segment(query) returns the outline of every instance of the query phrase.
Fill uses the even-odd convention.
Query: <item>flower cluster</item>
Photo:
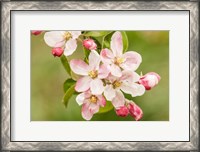
[[[138,68],[142,61],[142,58],[140,54],[134,51],[129,51],[123,52],[124,47],[123,42],[123,37],[121,32],[117,31],[113,33],[110,39],[109,47],[104,47],[102,46],[100,50],[97,49],[97,45],[92,37],[86,37],[82,35],[81,31],[50,31],[44,33],[44,39],[47,45],[52,48],[52,55],[57,57],[66,56],[72,55],[77,48],[77,41],[79,40],[87,51],[89,51],[89,55],[87,56],[87,60],[77,59],[71,59],[69,63],[70,70],[79,76],[76,82],[74,87],[75,91],[79,93],[76,98],[77,103],[82,107],[82,117],[86,120],[90,120],[94,114],[99,112],[100,108],[104,108],[109,101],[110,101],[116,112],[117,116],[125,117],[130,114],[135,120],[139,120],[143,117],[143,112],[137,104],[131,100],[126,99],[126,94],[131,95],[131,97],[135,97],[140,96],[144,94],[146,90],[149,90],[157,85],[160,80],[160,76],[156,73],[152,72],[145,74],[143,77],[136,73],[137,68]],[[32,34],[37,35],[43,31],[32,31]]]

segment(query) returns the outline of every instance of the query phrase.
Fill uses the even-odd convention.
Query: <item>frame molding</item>
[[[95,2],[87,1],[49,2],[33,2],[5,1],[1,3],[1,10],[2,14],[1,19],[1,46],[2,50],[1,55],[1,92],[2,98],[1,107],[1,144],[2,150],[78,150],[82,151],[83,150],[189,150],[198,150],[199,148],[199,102],[199,83],[198,85],[199,77],[199,22],[198,18],[200,17],[199,12],[199,2],[190,1],[190,2],[183,1],[169,2],[153,2],[123,1],[119,2],[115,1]],[[10,54],[12,41],[11,40],[10,25],[11,27],[11,11],[22,10],[58,10],[63,10],[150,10],[154,11],[158,10],[185,11],[190,11],[190,142],[12,142],[10,136],[11,138],[10,129],[10,113],[11,109],[10,105],[11,89],[10,85],[11,77],[11,70],[10,66],[11,64],[11,58]]]

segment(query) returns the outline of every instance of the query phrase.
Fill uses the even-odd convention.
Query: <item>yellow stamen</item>
[[[122,58],[116,57],[114,60],[114,64],[119,65],[124,62],[124,59]]]
[[[64,36],[64,39],[69,40],[71,37],[72,39],[72,34],[69,32],[65,32],[63,36]]]
[[[97,97],[94,95],[92,95],[89,100],[91,101],[89,102],[96,103],[97,101]]]
[[[113,87],[114,89],[121,86],[122,82],[118,81],[116,81],[113,83]]]
[[[98,71],[93,70],[89,72],[88,75],[92,78],[94,79],[95,78],[98,76]]]

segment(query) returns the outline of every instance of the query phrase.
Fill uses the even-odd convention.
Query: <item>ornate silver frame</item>
[[[199,2],[191,1],[163,2],[143,2],[123,1],[119,2],[115,1],[99,2],[79,1],[57,2],[46,2],[42,1],[38,2],[19,2],[7,1],[3,0],[1,3],[2,8],[1,9],[2,13],[1,20],[1,46],[2,50],[1,55],[1,93],[2,97],[1,108],[1,144],[2,150],[10,151],[11,150],[81,150],[137,150],[165,150],[174,151],[178,150],[197,151],[199,150],[199,95],[198,97],[199,89],[199,83],[198,85],[199,77],[199,26],[199,10],[200,6]],[[63,10],[185,10],[190,11],[190,141],[188,142],[111,142],[113,141],[107,142],[15,142],[11,141],[10,126],[10,93],[10,81],[11,77],[10,72],[10,51],[11,39],[10,35],[11,11],[18,10],[58,10]]]

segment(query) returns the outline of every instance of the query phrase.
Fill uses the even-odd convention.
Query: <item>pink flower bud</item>
[[[116,113],[118,116],[125,117],[129,114],[129,111],[127,107],[126,106],[122,106],[116,110]]]
[[[128,107],[130,115],[137,121],[141,119],[143,115],[143,112],[139,106],[132,102],[128,104]]]
[[[30,32],[34,35],[38,35],[42,33],[42,31],[38,30],[33,30]]]
[[[63,53],[63,49],[61,47],[57,47],[52,49],[52,53],[54,56],[54,57],[58,56],[59,58]]]
[[[93,39],[87,39],[83,40],[83,45],[86,49],[91,50],[96,50],[97,46]]]
[[[140,78],[139,83],[143,85],[147,91],[148,90],[149,90],[157,85],[161,78],[160,77],[157,73],[151,72],[146,74]]]

